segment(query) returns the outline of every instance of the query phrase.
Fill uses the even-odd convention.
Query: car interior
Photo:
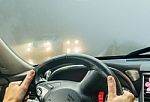
[[[1,101],[2,101],[6,86],[12,81],[23,80],[28,70],[35,69],[36,73],[36,76],[29,89],[32,93],[30,96],[29,102],[32,101],[43,102],[41,101],[48,102],[66,102],[67,100],[71,100],[77,102],[98,102],[98,96],[99,92],[103,96],[102,101],[107,102],[107,86],[106,79],[108,75],[112,75],[116,78],[117,86],[117,91],[118,95],[122,93],[122,90],[127,90],[133,93],[136,98],[135,102],[149,102],[149,97],[150,93],[149,92],[147,83],[149,83],[149,55],[140,55],[150,50],[150,48],[145,48],[131,53],[125,56],[117,56],[97,57],[93,57],[88,55],[80,54],[67,54],[61,55],[51,58],[43,63],[38,65],[33,66],[27,63],[16,55],[5,43],[2,39],[0,45],[1,55],[0,53],[1,58],[0,62],[1,67],[0,72],[1,70],[0,86],[1,84]]]
[[[6,87],[8,86],[10,82],[17,81],[22,81],[25,77],[28,71],[32,69],[35,70],[36,74],[28,90],[31,93],[27,102],[107,102],[108,92],[107,77],[112,75],[115,79],[117,88],[117,95],[122,95],[124,90],[131,92],[135,97],[135,102],[150,102],[150,42],[149,38],[150,28],[149,30],[150,22],[149,15],[150,5],[149,7],[150,1],[147,0],[143,1],[130,1],[128,0],[124,1],[116,0],[112,1],[92,0],[46,0],[42,1],[38,0],[19,0],[13,1],[0,0],[0,23],[1,21],[0,30],[0,101],[2,102],[4,97]]]

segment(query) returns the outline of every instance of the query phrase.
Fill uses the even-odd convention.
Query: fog
[[[87,53],[95,56],[101,54],[104,50],[108,48],[115,43],[118,43],[118,46],[130,46],[130,49],[135,49],[143,47],[146,47],[150,45],[150,13],[150,0],[127,0],[123,1],[119,0],[0,0],[0,37],[6,41],[10,46],[20,44],[26,43],[32,41],[36,41],[40,40],[51,39],[57,42],[62,41],[66,39],[81,39],[88,50]]]

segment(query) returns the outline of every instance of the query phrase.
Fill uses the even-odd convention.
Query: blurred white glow
[[[63,48],[66,53],[81,53],[82,51],[82,44],[79,43],[81,42],[77,39],[73,40],[67,40],[64,44]]]
[[[45,41],[44,46],[48,47],[46,46],[51,46],[51,43],[50,42],[46,42]]]
[[[80,53],[81,52],[80,48],[75,48],[75,53]]]
[[[66,44],[70,45],[69,44],[71,43],[69,39],[67,42],[66,40]]]
[[[34,64],[33,60],[29,59],[28,62],[28,63],[33,64]]]
[[[69,48],[68,47],[66,51],[68,52],[66,53],[71,53],[71,49]]]
[[[51,50],[50,46],[49,48],[48,46],[46,49],[47,52]]]
[[[75,44],[79,44],[79,40],[75,40],[74,44],[75,42]]]
[[[27,51],[30,52],[31,50],[31,48],[27,48]]]
[[[34,43],[28,43],[28,47],[31,47],[33,44]]]

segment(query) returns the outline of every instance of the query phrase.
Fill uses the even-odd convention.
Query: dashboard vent
[[[150,102],[150,73],[147,73],[143,75],[144,80],[143,81],[143,102]]]

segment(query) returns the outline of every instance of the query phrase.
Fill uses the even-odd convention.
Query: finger
[[[10,86],[15,85],[21,85],[19,84],[23,81],[14,81],[16,82],[12,82],[8,85]]]
[[[20,86],[23,88],[27,89],[32,81],[34,77],[35,73],[35,71],[34,70],[30,70],[27,74],[24,80]]]
[[[6,94],[8,90],[8,86],[5,90],[5,94]]]
[[[128,98],[129,102],[134,102],[135,98],[133,94],[131,92],[127,91],[122,91],[125,93],[123,94],[126,98],[127,100]]]
[[[134,98],[134,96],[131,92],[124,90],[123,93],[124,91],[123,95],[128,96],[126,97]]]
[[[115,80],[112,76],[108,76],[107,78],[108,88],[108,97],[111,98],[116,96],[117,95],[116,92],[116,84]]]

